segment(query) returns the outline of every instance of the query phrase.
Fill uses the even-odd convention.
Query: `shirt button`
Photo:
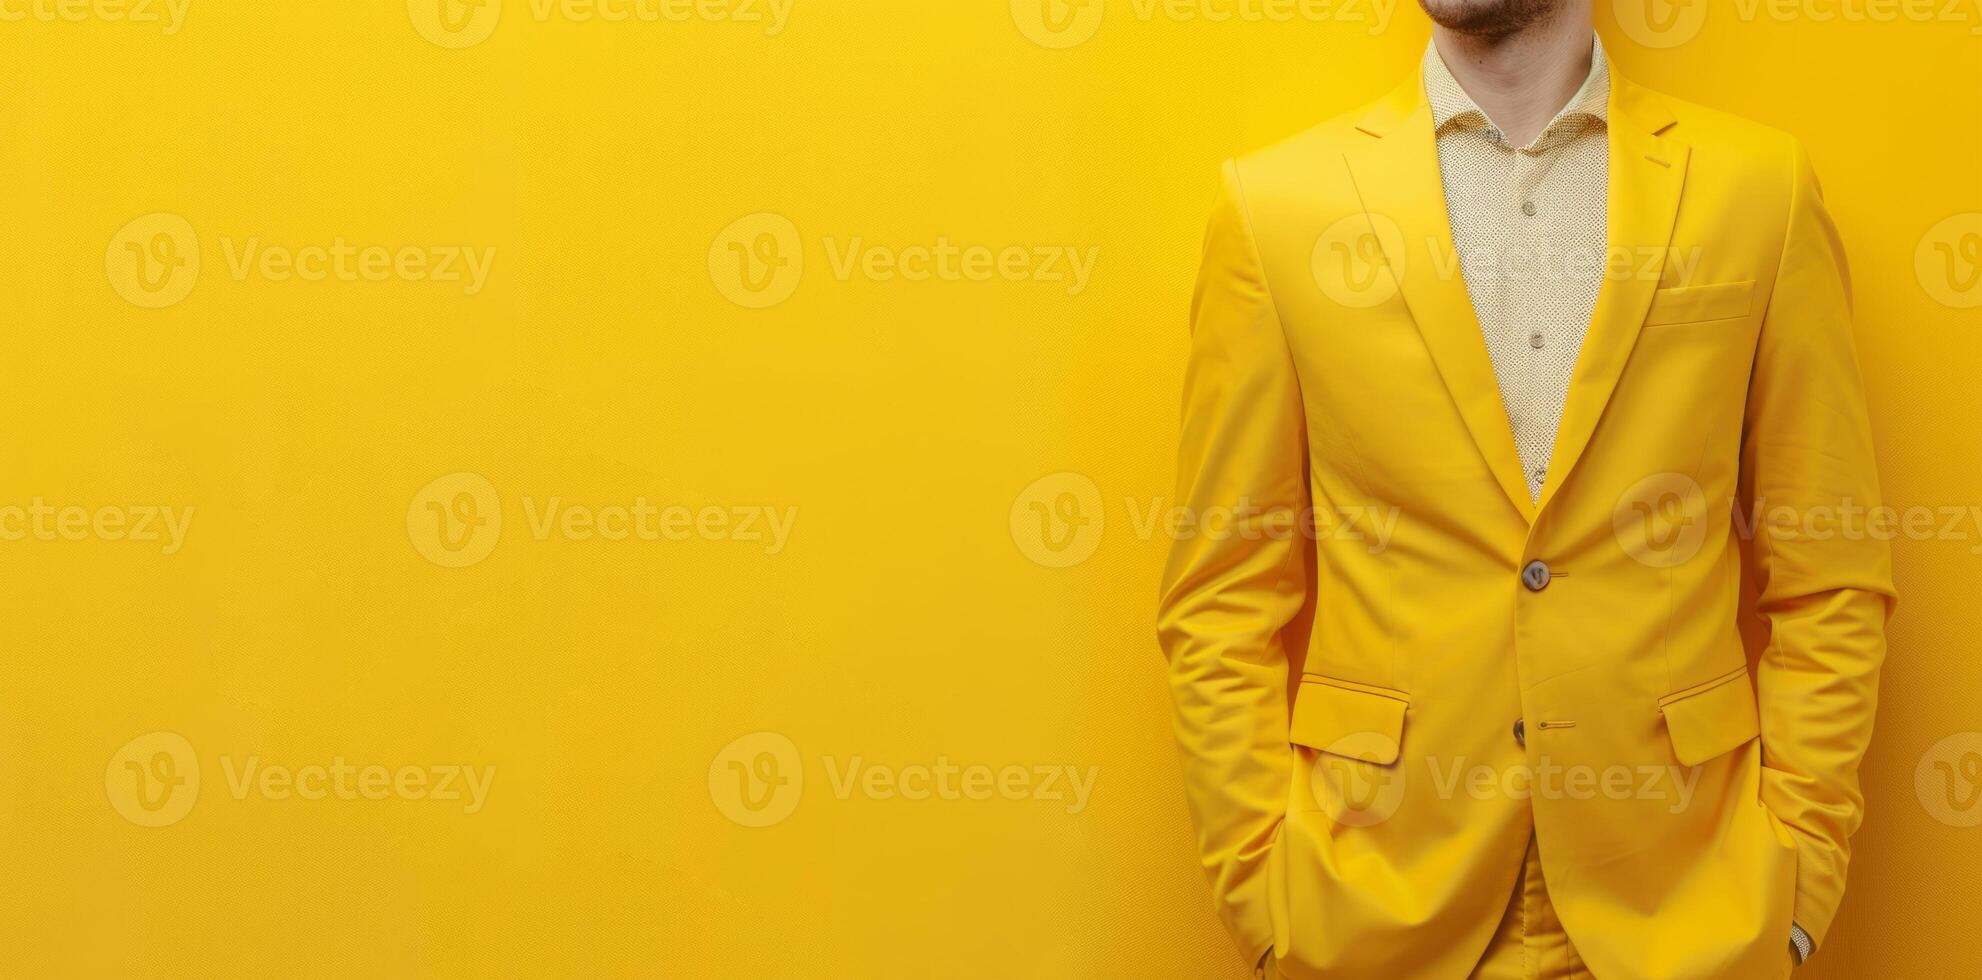
[[[1537,213],[1537,208],[1533,201],[1525,201],[1521,207],[1522,212],[1525,216],[1534,217]]]
[[[1539,350],[1545,348],[1546,344],[1546,340],[1545,335],[1539,332],[1531,333],[1529,341],[1531,348]]]
[[[1522,570],[1521,579],[1526,588],[1532,592],[1539,592],[1547,587],[1551,579],[1551,573],[1549,567],[1539,559],[1531,562]]]

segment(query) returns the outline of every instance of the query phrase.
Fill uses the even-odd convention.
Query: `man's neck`
[[[1568,104],[1585,81],[1591,68],[1594,33],[1588,6],[1571,4],[1559,13],[1509,36],[1489,37],[1461,34],[1434,25],[1433,40],[1438,52],[1456,80],[1502,132],[1510,145],[1523,148],[1533,142],[1559,111]]]

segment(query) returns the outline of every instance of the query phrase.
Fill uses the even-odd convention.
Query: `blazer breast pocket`
[[[1672,324],[1702,322],[1745,317],[1749,314],[1754,288],[1753,280],[1664,288],[1656,290],[1644,323],[1646,327]]]

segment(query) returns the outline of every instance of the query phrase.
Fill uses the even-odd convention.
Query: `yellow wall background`
[[[1187,296],[1218,162],[1378,94],[1414,65],[1428,28],[1409,3],[1113,0],[814,0],[591,5],[544,0],[282,3],[168,0],[0,0],[0,603],[0,975],[7,977],[1239,977],[1190,847],[1151,620],[1163,535],[1144,523],[1168,495]],[[1982,351],[1982,7],[1936,3],[1598,0],[1612,58],[1645,83],[1794,130],[1810,145],[1850,249],[1888,500],[1944,517],[1895,544],[1902,589],[1853,890],[1812,978],[1978,976],[1982,877],[1982,659],[1974,602],[1982,569],[1982,434],[1973,386]],[[883,274],[940,243],[988,248],[951,276]],[[281,264],[342,243],[348,266],[302,279]],[[455,247],[492,257],[480,285],[441,270]],[[1079,282],[1039,264],[1066,249],[1094,264]],[[440,787],[448,771],[486,774],[480,799]],[[643,534],[610,508],[653,507]]]

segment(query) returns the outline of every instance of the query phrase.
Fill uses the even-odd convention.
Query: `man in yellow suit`
[[[1353,980],[1600,977],[1604,980],[1761,980],[1786,976],[1828,933],[1843,893],[1850,838],[1862,819],[1857,769],[1870,737],[1893,588],[1861,379],[1855,362],[1845,257],[1805,150],[1789,136],[1644,89],[1615,73],[1593,33],[1589,0],[1423,0],[1436,30],[1419,72],[1381,101],[1226,165],[1195,294],[1179,468],[1179,499],[1206,519],[1170,553],[1159,614],[1191,807],[1219,914],[1262,976]]]

